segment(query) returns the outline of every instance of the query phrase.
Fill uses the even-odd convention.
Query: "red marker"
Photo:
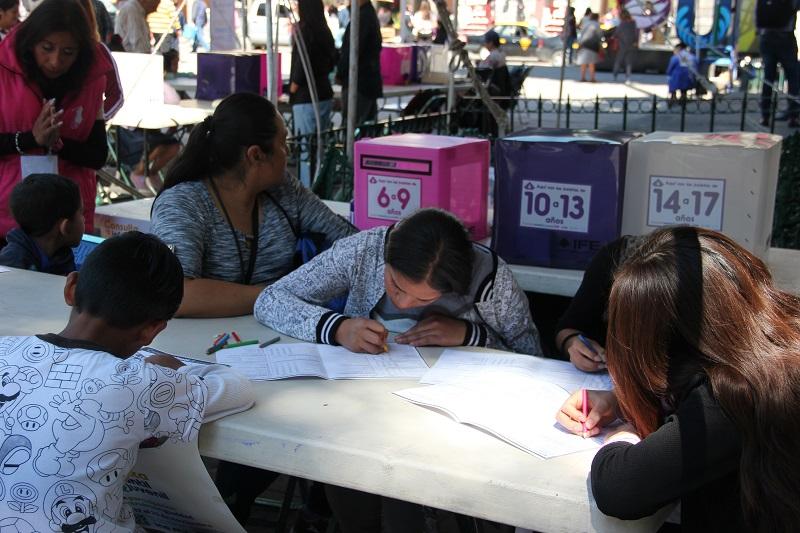
[[[586,388],[581,389],[582,401],[582,412],[583,416],[582,427],[583,437],[586,438],[586,432],[587,432],[585,420],[587,419],[588,415],[588,393]]]
[[[237,333],[234,331],[231,332],[231,333],[236,342],[241,342],[241,340]]]

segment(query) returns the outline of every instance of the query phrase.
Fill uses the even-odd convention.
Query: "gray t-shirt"
[[[154,203],[151,219],[151,232],[168,245],[172,245],[187,278],[203,278],[242,283],[248,267],[250,252],[250,242],[243,233],[234,230],[239,243],[240,255],[225,217],[215,203],[204,181],[181,183],[163,192]],[[293,178],[287,176],[283,184],[273,188],[258,198],[261,212],[256,260],[250,284],[270,284],[291,271],[297,241],[292,225],[298,232],[313,232],[325,234],[331,242],[358,232],[351,224],[331,211],[319,198]],[[276,201],[284,209],[292,224],[277,206]]]

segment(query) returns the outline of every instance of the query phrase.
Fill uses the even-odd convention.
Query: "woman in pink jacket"
[[[96,169],[102,168],[107,156],[105,118],[117,110],[122,101],[114,63],[107,49],[97,41],[95,28],[89,24],[90,16],[79,0],[45,0],[32,14],[0,43],[0,99],[3,109],[0,115],[0,240],[15,224],[8,207],[8,198],[13,187],[25,176],[34,172],[56,172],[74,180],[79,186],[84,207],[87,232],[92,229],[96,191]]]

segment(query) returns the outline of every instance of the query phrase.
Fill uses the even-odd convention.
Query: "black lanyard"
[[[257,198],[252,210],[251,219],[253,237],[253,241],[251,244],[247,271],[245,273],[244,261],[240,245],[235,229],[215,184],[213,178],[209,178],[212,190],[224,214],[235,244],[240,265],[240,271],[244,284],[249,286],[254,270],[257,252],[259,235],[258,218],[259,214],[258,209],[258,200]]]

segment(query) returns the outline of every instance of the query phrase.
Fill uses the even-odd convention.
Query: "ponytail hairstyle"
[[[662,400],[668,403],[681,394],[687,371],[706,375],[714,396],[742,436],[742,452],[739,468],[741,503],[746,522],[756,532],[792,531],[800,521],[800,433],[797,429],[800,411],[800,298],[776,289],[765,263],[719,232],[693,227],[672,227],[654,231],[634,256],[628,259],[617,272],[610,295],[607,352],[608,367],[622,411],[643,437],[653,432],[660,426]]]
[[[200,181],[236,169],[243,164],[246,149],[254,145],[260,147],[265,154],[270,155],[273,150],[273,143],[278,131],[278,114],[273,104],[268,100],[257,95],[248,93],[236,93],[225,98],[218,106],[212,115],[193,128],[186,145],[167,174],[162,192],[182,182]]]
[[[461,222],[454,215],[439,209],[428,208],[419,210],[396,225],[389,234],[385,250],[385,262],[393,269],[413,282],[426,282],[434,289],[444,294],[448,293],[467,294],[471,283],[473,262],[473,249],[467,231]]]

